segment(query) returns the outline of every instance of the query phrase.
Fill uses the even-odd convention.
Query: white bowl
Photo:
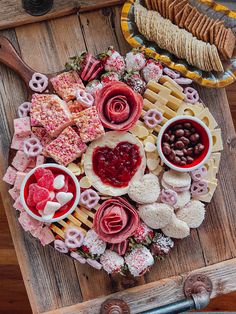
[[[182,172],[189,172],[197,169],[205,164],[210,157],[211,156],[213,144],[212,135],[208,127],[199,119],[195,117],[184,115],[182,116],[178,116],[171,119],[166,123],[162,127],[158,135],[157,142],[157,149],[160,157],[163,162],[170,168],[177,171]],[[163,135],[169,127],[173,124],[178,124],[178,122],[184,120],[184,123],[188,122],[194,122],[194,123],[199,125],[199,128],[203,128],[206,133],[209,141],[208,150],[205,156],[200,162],[195,165],[191,166],[191,163],[189,166],[185,166],[185,167],[175,165],[168,160],[163,153],[162,148],[162,139]]]
[[[44,222],[50,223],[55,222],[62,220],[70,215],[75,209],[79,202],[80,196],[80,185],[76,177],[70,170],[63,166],[57,164],[51,163],[47,163],[49,164],[44,164],[34,168],[26,175],[22,183],[20,191],[20,199],[23,206],[26,211],[30,216],[39,221]],[[68,211],[64,214],[58,217],[48,220],[42,219],[44,218],[33,213],[27,205],[24,196],[24,192],[25,186],[28,180],[34,173],[37,168],[55,168],[61,170],[67,174],[71,177],[75,185],[76,189],[76,195],[74,203]]]

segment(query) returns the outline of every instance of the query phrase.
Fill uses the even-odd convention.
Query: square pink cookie
[[[22,172],[19,171],[18,173],[17,171],[16,178],[15,182],[14,187],[16,190],[20,190],[22,183],[26,175],[26,173]]]
[[[20,200],[20,196],[15,200],[15,204],[14,202],[13,207],[17,210],[21,212],[24,212],[24,209],[22,204]]]
[[[25,136],[27,136],[31,134],[31,129],[30,118],[28,117],[23,117],[25,118],[20,118],[14,119],[14,134],[22,137]]]
[[[23,150],[23,146],[24,140],[29,139],[30,137],[30,135],[26,136],[21,136],[14,134],[12,139],[11,148],[17,150]]]
[[[82,141],[78,134],[74,131],[72,127],[68,127],[52,142],[48,145],[47,145],[45,149],[48,154],[57,162],[62,165],[67,165],[77,158],[81,156],[81,154],[85,151],[87,147]]]
[[[7,170],[3,178],[3,182],[4,181],[9,184],[14,185],[16,177],[17,171],[17,170],[10,166],[7,169]]]
[[[81,88],[84,89],[84,86],[82,81],[80,77],[77,72],[72,70],[68,72],[64,72],[54,77],[50,80],[56,93],[61,97],[67,102],[76,98],[76,91]]]
[[[97,112],[96,107],[93,106],[76,114],[74,117],[74,119],[78,128],[80,136],[82,140],[82,141],[86,143],[94,140],[100,137],[105,134],[105,131]]]
[[[27,168],[31,161],[31,158],[27,157],[27,155],[22,151],[17,151],[17,152],[12,162],[12,164],[18,171],[22,171],[22,172]]]
[[[10,191],[8,191],[11,196],[13,200],[16,200],[20,195],[19,189],[18,191],[15,187],[12,188],[8,190]]]
[[[65,128],[73,123],[70,112],[66,103],[62,100],[56,95],[42,94],[35,94],[32,96],[31,117],[36,120],[39,121],[46,131],[51,137],[57,137],[61,132]]]

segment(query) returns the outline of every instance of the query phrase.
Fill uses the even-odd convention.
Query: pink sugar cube
[[[10,191],[8,191],[12,198],[12,199],[16,201],[16,200],[19,196],[20,194],[19,190],[16,189],[15,186],[12,188],[8,190]]]
[[[55,238],[52,231],[51,231],[49,227],[45,226],[46,227],[42,228],[38,236],[38,238],[43,246],[47,245],[54,241],[55,239]]]
[[[45,129],[48,134],[52,137],[57,137],[61,132],[65,128],[73,123],[70,112],[66,103],[62,100],[56,95],[42,94],[35,94],[32,96],[31,117],[40,122]]]
[[[14,134],[17,135],[21,136],[21,137],[25,136],[29,136],[31,134],[31,130],[30,119],[29,117],[23,117],[25,118],[20,118],[14,119]]]
[[[17,171],[12,167],[10,165],[7,169],[7,170],[3,178],[3,182],[4,181],[9,184],[14,185],[16,177]]]
[[[105,134],[105,131],[100,119],[99,118],[98,113],[96,107],[93,106],[76,114],[75,113],[74,119],[78,128],[81,139],[86,143],[94,140],[100,137]]]
[[[33,157],[28,158],[30,159],[28,166],[28,168],[32,168],[30,169],[35,168],[36,164],[36,159],[37,158]]]
[[[45,157],[41,155],[40,155],[38,156],[37,157],[36,162],[36,166],[38,166],[43,165],[45,161]]]
[[[11,148],[17,150],[23,150],[23,146],[24,140],[29,139],[30,137],[30,135],[26,136],[21,136],[14,134],[12,139]]]
[[[62,165],[67,165],[77,158],[81,156],[81,154],[85,151],[87,147],[82,141],[78,134],[74,131],[72,127],[68,127],[52,142],[48,145],[45,147],[47,153],[57,162]]]
[[[82,88],[83,90],[84,86],[83,83],[80,77],[76,71],[70,71],[68,72],[64,72],[54,77],[50,80],[56,93],[60,96],[66,101],[74,100],[76,97],[76,92],[77,90]]]
[[[21,151],[17,151],[17,152],[12,162],[12,164],[18,171],[22,171],[23,172],[28,166],[31,160],[25,153]]]
[[[25,211],[24,210],[23,206],[20,200],[20,195],[16,200],[14,204],[13,203],[13,207],[17,210],[21,212]]]
[[[26,173],[18,171],[16,175],[16,178],[14,186],[15,189],[20,190],[22,183],[26,175]]]

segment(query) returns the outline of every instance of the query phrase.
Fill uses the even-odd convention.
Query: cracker
[[[148,10],[152,10],[152,5],[151,0],[145,0],[145,3]]]
[[[192,10],[192,6],[191,6],[187,3],[185,6],[183,11],[182,16],[178,25],[179,25],[179,27],[183,28],[186,20],[191,12]]]
[[[215,21],[213,20],[215,19],[210,19],[210,21],[206,28],[205,29],[203,36],[203,40],[207,42],[211,41],[210,40],[210,30]]]
[[[194,27],[194,26],[197,21],[200,17],[201,13],[197,11],[196,12],[191,21],[188,27],[188,31],[192,33],[194,37],[194,31],[193,33]]]
[[[182,0],[175,0],[172,2],[171,3],[169,7],[169,18],[174,24],[175,14],[175,6]]]
[[[196,13],[198,12],[196,8],[195,7],[191,7],[191,11],[186,19],[185,18],[184,24],[184,28],[188,30],[189,31],[191,31],[190,27],[191,23],[195,23],[193,22],[195,21],[197,17]]]
[[[162,14],[163,17],[166,18],[166,0],[161,0]]]
[[[166,0],[166,18],[170,19],[170,13],[169,15],[170,11],[169,8],[172,1],[173,0]]]
[[[234,51],[236,40],[235,36],[232,30],[228,28],[225,41],[223,47],[223,51],[226,56],[226,58],[232,58],[233,53]]]
[[[196,37],[199,39],[201,39],[200,34],[201,31],[203,26],[205,23],[208,17],[206,15],[202,15],[202,19],[200,21],[198,26],[196,30]]]
[[[225,28],[224,25],[220,25],[219,27],[216,26],[215,30],[213,43],[217,46],[215,47],[218,47],[221,39],[222,34]]]
[[[174,6],[174,12],[175,18],[174,16],[175,24],[177,24],[178,25],[183,13],[183,12],[185,5],[189,2],[186,0],[181,0],[178,4]]]
[[[151,0],[152,10],[158,11],[157,0]]]
[[[215,28],[218,24],[219,22],[218,18],[217,20],[214,20],[214,22],[210,29],[209,34],[209,40],[210,44],[214,44],[214,36]]]
[[[216,72],[217,71],[223,72],[224,70],[223,66],[218,53],[217,49],[215,45],[211,45],[210,54],[211,62],[213,66],[213,68]]]
[[[211,20],[208,16],[207,19],[205,21],[205,23],[204,23],[200,32],[200,36],[201,40],[204,40],[204,35],[206,30],[208,26],[211,21]]]
[[[162,0],[155,0],[156,2],[157,10],[160,14],[162,16],[163,15],[162,8]]]
[[[221,54],[226,61],[228,59],[226,55],[223,50],[224,45],[225,43],[228,30],[229,29],[224,29],[224,31],[222,33],[219,45],[217,48],[218,50]]]

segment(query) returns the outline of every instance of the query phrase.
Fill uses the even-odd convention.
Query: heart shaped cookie
[[[159,196],[160,192],[160,186],[159,182],[158,177],[152,174],[145,174],[140,180],[136,180],[131,183],[128,192],[129,197],[134,201],[140,204],[148,204],[156,202]]]
[[[57,192],[56,198],[57,200],[61,205],[62,206],[66,204],[73,198],[73,194],[69,192],[67,193],[63,192],[59,192],[58,194]]]

